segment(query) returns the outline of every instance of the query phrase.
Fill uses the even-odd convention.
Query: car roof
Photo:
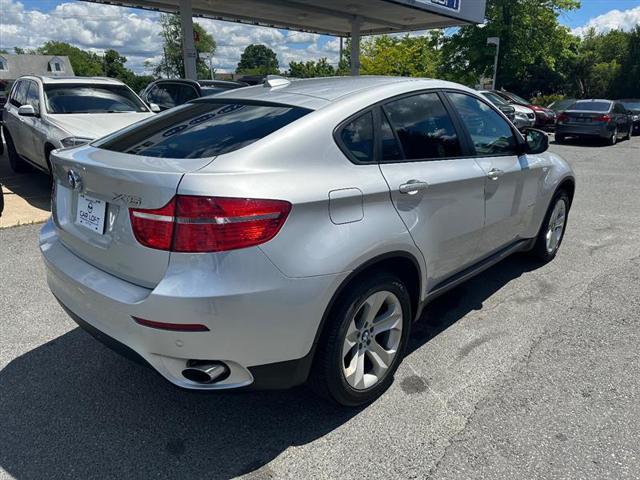
[[[39,80],[44,84],[102,84],[125,85],[122,81],[113,78],[105,77],[89,77],[67,76],[47,76],[29,75],[27,76],[20,77],[16,80],[25,79],[35,79]]]
[[[405,84],[407,91],[434,88],[456,88],[475,92],[465,87],[455,83],[431,79],[407,77],[365,76],[346,76],[344,77],[327,77],[308,79],[285,79],[281,77],[269,77],[276,80],[271,88],[267,83],[228,91],[217,94],[214,98],[271,102],[287,104],[313,109],[318,109],[347,97],[369,93],[376,88],[383,96],[385,88]]]
[[[580,99],[575,101],[577,102],[576,103],[598,102],[613,102],[613,100],[605,99]]]

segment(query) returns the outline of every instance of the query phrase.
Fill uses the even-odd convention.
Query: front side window
[[[26,95],[25,100],[25,104],[33,106],[37,113],[39,111],[40,104],[39,99],[39,88],[37,82],[28,82],[29,86]]]
[[[485,103],[467,94],[448,92],[447,96],[453,104],[469,133],[477,154],[482,156],[503,155],[517,155],[517,141],[511,127],[498,113]]]
[[[175,97],[176,93],[174,88],[172,88],[174,84],[159,84],[154,86],[148,94],[147,98],[150,103],[155,103],[165,108],[170,108],[176,106],[176,102]]]
[[[52,114],[108,113],[137,112],[147,112],[147,108],[139,98],[125,85],[71,84],[48,84],[44,86],[45,102],[48,112]]]
[[[349,123],[342,128],[340,135],[342,142],[351,155],[359,162],[374,162],[374,146],[373,123],[373,117],[371,112],[367,112]]]
[[[436,159],[460,156],[462,152],[458,136],[451,119],[436,93],[425,93],[399,99],[385,104],[384,109],[400,141],[406,160]]]
[[[13,89],[11,98],[10,103],[18,108],[24,104],[25,102],[27,90],[30,82],[26,80],[22,80],[17,82]]]
[[[165,112],[108,137],[94,144],[98,148],[137,155],[164,158],[206,158],[238,150],[267,136],[309,113],[311,110],[286,105],[266,104],[227,103],[207,101],[187,104]]]

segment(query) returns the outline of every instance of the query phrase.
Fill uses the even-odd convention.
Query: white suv
[[[5,107],[3,132],[6,140],[10,165],[15,172],[25,171],[28,163],[48,173],[51,171],[49,159],[50,152],[55,149],[80,145],[113,132],[154,114],[151,109],[125,84],[117,80],[108,78],[24,76],[18,79],[13,85]]]

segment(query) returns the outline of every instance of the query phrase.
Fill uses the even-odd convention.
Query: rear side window
[[[403,155],[394,133],[386,117],[386,115],[382,114],[381,128],[382,154],[382,161],[395,161],[403,159]]]
[[[407,160],[433,159],[454,157],[462,155],[460,142],[452,121],[436,93],[426,93],[399,99],[386,104],[384,109],[398,137]]]
[[[511,127],[501,116],[485,103],[469,95],[458,93],[446,93],[458,112],[469,133],[477,154],[482,155],[517,155],[517,142]]]
[[[94,145],[103,149],[137,155],[164,158],[205,158],[235,151],[263,138],[309,113],[310,110],[292,106],[269,104],[224,103],[205,102],[201,102],[187,104],[165,112],[108,137]]]
[[[359,162],[374,162],[374,146],[373,123],[373,117],[371,112],[367,112],[349,123],[343,127],[340,133],[340,137],[343,144],[351,155]]]

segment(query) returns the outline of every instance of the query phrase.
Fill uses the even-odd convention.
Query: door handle
[[[427,182],[416,180],[410,180],[406,183],[399,185],[399,193],[404,194],[414,195],[419,191],[427,189],[429,185]]]
[[[498,180],[504,173],[504,171],[500,169],[496,168],[492,168],[487,174],[487,177],[492,180]]]

